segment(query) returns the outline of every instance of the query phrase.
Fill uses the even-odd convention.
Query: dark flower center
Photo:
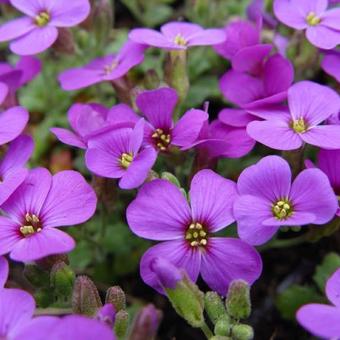
[[[203,247],[207,245],[208,239],[208,234],[203,225],[197,222],[192,222],[194,223],[191,223],[187,230],[185,234],[185,238],[189,243],[191,247],[199,247],[197,246]]]
[[[49,23],[50,19],[50,14],[46,11],[41,11],[35,18],[35,22],[39,27],[43,27],[47,25]]]
[[[23,225],[19,229],[21,234],[25,237],[29,236],[38,232],[41,232],[42,228],[42,224],[39,219],[35,214],[32,214],[26,213],[25,218]]]
[[[156,129],[152,135],[152,137],[154,140],[157,147],[162,151],[166,151],[171,141],[171,135],[168,133],[164,132],[164,130],[159,128],[157,129]]]
[[[131,164],[133,160],[133,154],[131,153],[123,153],[121,156],[120,161],[119,159],[121,166],[125,169],[127,169]]]
[[[275,217],[280,220],[284,220],[291,216],[293,212],[293,207],[289,200],[287,199],[282,199],[278,201],[272,206],[272,210],[274,217]]]

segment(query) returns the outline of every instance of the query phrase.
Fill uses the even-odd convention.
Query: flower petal
[[[69,252],[75,247],[75,240],[66,233],[55,228],[43,228],[41,232],[36,233],[28,237],[24,238],[17,242],[10,254],[10,258],[16,261],[24,262],[25,263],[37,260],[47,256],[52,255],[61,254]]]
[[[317,218],[312,222],[315,224],[325,224],[333,218],[337,210],[338,206],[337,199],[326,175],[320,169],[308,169],[303,171],[297,176],[292,185],[290,199],[294,207],[294,211],[314,214]]]
[[[19,226],[18,224],[7,218],[3,217],[0,216],[0,255],[4,255],[11,251],[16,244],[22,239],[18,232]]]
[[[9,90],[7,85],[4,83],[0,82],[0,104],[2,104],[6,97],[7,97],[8,93]]]
[[[145,252],[140,262],[140,274],[144,282],[162,294],[165,294],[155,274],[150,267],[151,261],[158,257],[166,259],[179,269],[184,269],[192,281],[196,282],[199,274],[201,263],[201,252],[196,248],[191,248],[185,240],[177,240],[173,241],[168,241],[157,244]]]
[[[226,295],[229,284],[234,280],[241,279],[251,284],[258,279],[262,271],[262,261],[260,256],[254,248],[241,240],[232,238],[210,238],[208,241],[207,249],[202,255],[201,273],[202,277],[211,289],[222,295]]]
[[[2,182],[0,182],[0,205],[2,205],[24,181],[28,173],[28,170],[20,167],[16,167],[9,170],[3,175],[2,176]]]
[[[189,206],[182,192],[173,184],[165,180],[154,180],[144,185],[140,190],[136,198],[128,207],[126,216],[130,229],[138,236],[153,240],[167,240],[184,238],[185,231],[191,222],[191,215]]]
[[[35,29],[35,25],[33,23],[31,18],[27,17],[22,17],[10,21],[0,26],[0,42],[8,41],[22,36]]]
[[[205,46],[214,45],[222,43],[226,40],[226,36],[224,31],[221,29],[204,29],[203,31],[193,34],[188,37],[187,46]]]
[[[320,169],[326,174],[336,194],[340,194],[340,150],[325,150],[321,149],[318,154],[317,158],[318,162],[317,164]]]
[[[231,224],[234,220],[232,208],[236,197],[236,184],[232,181],[224,178],[211,170],[201,170],[192,179],[189,193],[192,212],[193,221],[198,222],[206,226],[210,232],[215,232]]]
[[[305,29],[307,26],[306,17],[304,14],[308,15],[308,13],[301,13],[294,5],[291,0],[274,0],[273,9],[274,7],[274,13],[277,18],[283,23],[288,26],[297,29]]]
[[[279,220],[273,216],[264,221],[263,220],[263,225],[266,226],[299,226],[314,223],[314,222],[316,218],[315,214],[314,214],[307,212],[295,211],[297,212],[294,212],[292,216],[291,216],[285,220]]]
[[[322,25],[326,26],[335,30],[340,30],[340,8],[334,8],[329,10],[328,10],[323,14],[322,19]]]
[[[86,143],[82,141],[82,139],[77,135],[71,131],[66,129],[60,128],[51,128],[50,130],[58,139],[60,141],[65,144],[83,149],[86,149],[87,147]]]
[[[331,276],[327,281],[325,289],[326,290],[326,294],[330,302],[331,302],[336,306],[340,307],[340,289],[339,291],[340,283],[340,269],[337,269]]]
[[[300,135],[304,142],[313,145],[323,148],[328,149],[340,149],[340,125],[324,125],[320,126],[316,126],[304,133]]]
[[[82,68],[73,68],[75,69],[70,69],[63,72],[59,74],[58,79],[63,90],[69,91],[81,89],[90,86],[99,82],[104,81],[104,79],[99,70],[93,70]]]
[[[41,1],[37,0],[33,0],[29,1],[25,0],[10,0],[11,5],[13,6],[20,11],[28,15],[29,16],[34,17],[41,9]]]
[[[306,36],[310,43],[317,47],[321,49],[327,49],[327,50],[335,48],[340,42],[340,31],[332,29],[322,25],[319,25],[310,27],[306,30]]]
[[[168,40],[164,35],[157,31],[150,29],[144,28],[140,28],[138,29],[134,29],[130,31],[129,35],[129,39],[137,43],[145,45],[150,46],[167,49],[184,49],[184,47],[179,45],[177,45],[173,42]]]
[[[56,27],[51,26],[47,26],[42,28],[36,28],[32,30],[28,33],[14,40],[10,43],[10,47],[11,51],[19,55],[30,55],[37,54],[44,51],[50,47],[56,40],[58,36],[58,31]]]
[[[340,83],[340,54],[326,54],[323,59],[321,63],[321,66],[324,71],[328,74],[333,77]]]
[[[221,110],[218,116],[218,118],[222,123],[235,127],[245,127],[249,124],[248,123],[257,119],[254,116],[241,109],[235,109],[228,108]]]

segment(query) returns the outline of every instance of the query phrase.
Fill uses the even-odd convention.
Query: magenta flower
[[[254,22],[258,22],[259,20],[263,20],[264,24],[265,24],[270,28],[275,28],[277,24],[277,21],[269,14],[265,11],[265,5],[264,0],[252,0],[248,6],[246,10],[246,11],[248,18]]]
[[[175,89],[169,88],[160,88],[155,90],[146,91],[140,94],[136,100],[136,104],[147,120],[145,127],[145,136],[146,142],[154,147],[158,151],[167,151],[171,146],[184,147],[188,148],[195,142],[198,137],[203,125],[208,119],[208,114],[201,110],[191,109],[184,114],[178,122],[174,123],[172,118],[178,99]]]
[[[262,70],[259,76],[253,76],[244,72],[249,66],[249,61],[252,65],[252,53],[245,58],[244,57],[245,65],[239,65],[238,70],[229,70],[220,80],[220,87],[221,91],[227,100],[248,111],[254,109],[265,106],[282,102],[287,98],[287,92],[293,81],[294,75],[294,71],[292,65],[289,60],[283,57],[279,54],[274,55],[265,60],[262,64]]]
[[[0,145],[5,144],[13,140],[20,135],[23,131],[27,123],[29,118],[29,114],[24,108],[20,107],[14,107],[0,113]]]
[[[23,135],[20,136],[11,143],[6,153],[0,161],[0,205],[4,203],[9,197],[22,183],[25,179],[27,175],[28,171],[25,167],[25,165],[32,153],[34,145],[32,138],[28,136]]]
[[[202,170],[193,177],[190,190],[190,206],[180,189],[173,184],[165,180],[154,180],[144,185],[138,193],[137,197],[129,206],[127,210],[127,219],[129,226],[134,233],[145,239],[165,241],[152,247],[143,255],[140,265],[141,276],[145,283],[161,292],[158,279],[154,272],[150,268],[151,262],[157,257],[164,258],[178,268],[183,268],[192,280],[196,281],[200,273],[210,288],[224,295],[227,291],[228,285],[233,279],[243,279],[250,283],[254,282],[260,275],[262,268],[261,258],[254,248],[240,240],[232,238],[213,237],[213,233],[221,230],[233,222],[232,208],[236,195],[236,187],[235,183],[220,176],[210,170]]]
[[[324,49],[334,49],[340,42],[340,9],[336,8],[327,10],[328,4],[328,0],[274,0],[274,12],[277,18],[283,23],[288,26],[298,30],[306,30],[306,37],[314,46]]]
[[[137,43],[153,47],[169,50],[185,50],[190,47],[195,46],[207,46],[222,43],[226,38],[225,33],[220,29],[205,29],[196,24],[183,22],[171,22],[161,26],[160,31],[144,28],[134,29],[129,33],[129,39]]]
[[[156,151],[150,146],[143,147],[144,127],[144,119],[140,119],[137,123],[134,128],[119,128],[104,134],[99,135],[88,140],[88,148],[85,157],[87,167],[95,174],[103,177],[120,179],[119,183],[119,187],[123,189],[131,189],[136,188],[144,182],[148,174],[155,162],[157,157]]]
[[[72,90],[76,90],[87,87],[94,84],[106,81],[112,81],[120,78],[127,74],[130,69],[139,64],[144,60],[144,51],[145,47],[139,44],[134,43],[130,41],[127,41],[116,55],[110,55],[98,58],[86,65],[82,67],[70,69],[61,73],[58,78],[62,89],[69,91]]]
[[[257,141],[271,148],[281,150],[292,150],[300,148],[305,143],[328,149],[335,149],[340,148],[340,126],[334,125],[319,125],[333,114],[340,112],[340,98],[338,94],[327,86],[323,86],[309,81],[302,81],[292,86],[288,92],[288,102],[289,110],[285,108],[276,112],[270,110],[260,109],[255,113],[266,120],[262,121],[254,121],[248,124],[247,131],[250,136]]]
[[[68,120],[73,131],[61,128],[50,128],[51,132],[62,142],[69,145],[83,149],[87,148],[88,140],[92,137],[111,129],[124,126],[129,127],[133,127],[138,119],[138,117],[127,104],[118,104],[109,109],[99,104],[95,104],[73,104],[68,112]]]
[[[52,254],[56,254],[68,252],[74,248],[74,240],[67,234],[59,230],[58,227],[78,224],[86,221],[94,214],[96,207],[96,197],[93,190],[79,173],[72,171],[63,171],[53,176],[45,168],[38,168],[30,171],[25,180],[2,206],[2,210],[6,213],[7,217],[0,217],[0,254],[10,253],[10,257],[16,261],[27,262],[36,260]]]
[[[340,269],[338,269],[328,280],[326,284],[326,293],[328,300],[334,305],[318,304],[315,303],[302,306],[298,311],[296,315],[297,321],[307,330],[315,336],[326,339],[338,339],[340,336]]]
[[[321,66],[324,71],[331,76],[336,79],[339,84],[340,82],[340,51],[335,50],[330,52],[325,53],[325,54],[321,63]]]
[[[253,245],[259,245],[268,241],[278,231],[281,226],[297,226],[311,224],[323,225],[334,217],[338,206],[337,199],[326,175],[318,169],[308,169],[301,172],[291,184],[291,169],[285,160],[277,156],[267,156],[254,165],[250,166],[241,173],[237,183],[238,197],[234,205],[234,213],[238,226],[238,234],[241,239]]]
[[[88,0],[71,0],[73,1],[61,0],[57,1],[51,0],[10,0],[11,5],[26,15],[4,24],[0,27],[0,42],[11,41],[10,46],[11,51],[19,55],[32,55],[42,52],[51,46],[56,40],[58,36],[58,27],[71,27],[76,25],[86,19],[90,12],[90,5]]]

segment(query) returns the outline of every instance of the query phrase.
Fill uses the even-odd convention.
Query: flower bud
[[[125,310],[121,310],[116,314],[114,328],[116,336],[119,338],[124,338],[127,332],[128,327],[129,323],[129,315]]]
[[[107,290],[106,295],[105,303],[111,303],[114,307],[115,311],[118,312],[121,310],[125,310],[126,308],[126,297],[124,291],[118,286],[114,286],[112,287],[111,287]]]
[[[230,284],[226,300],[226,306],[228,314],[234,318],[238,320],[240,319],[244,319],[248,318],[251,312],[250,289],[248,283],[242,280],[235,280]]]
[[[96,39],[96,43],[98,48],[103,48],[108,41],[110,33],[113,27],[113,10],[112,5],[110,0],[97,0],[94,5],[92,9],[92,15],[93,21],[92,26]]]
[[[37,265],[44,270],[48,270],[49,271],[52,269],[53,265],[59,262],[64,262],[65,264],[69,264],[69,262],[67,254],[59,254],[55,255],[52,255],[48,256],[36,261]]]
[[[231,322],[230,317],[226,314],[224,315],[222,315],[217,321],[214,328],[214,333],[217,335],[224,336],[228,336],[230,332],[231,328]]]
[[[75,279],[75,275],[71,268],[63,262],[57,262],[52,268],[50,274],[50,282],[51,286],[54,290],[54,293],[58,301],[62,300],[67,301],[71,296],[73,288],[74,281]]]
[[[210,291],[205,294],[205,309],[211,321],[212,321],[215,325],[217,321],[221,316],[226,315],[226,311],[225,307],[221,298],[216,292]]]
[[[76,278],[74,286],[72,300],[72,304],[73,312],[78,314],[82,314],[90,316],[93,316],[102,305],[97,288],[94,284],[91,279],[84,275],[83,275]]]
[[[96,318],[100,321],[106,324],[111,328],[113,328],[115,320],[115,310],[112,304],[111,303],[107,303],[97,311]]]
[[[132,340],[150,340],[154,339],[157,333],[158,328],[163,316],[161,311],[155,308],[154,304],[149,304],[139,311],[134,323],[129,339]]]
[[[250,340],[254,338],[254,332],[252,327],[248,325],[244,324],[238,324],[234,326],[233,325],[232,332],[233,339],[238,340]]]
[[[180,182],[179,181],[176,176],[175,177],[172,173],[168,172],[162,172],[161,175],[161,179],[163,179],[167,180],[175,185],[179,188],[181,188]]]
[[[53,45],[53,49],[57,52],[63,54],[69,54],[71,55],[75,53],[75,45],[73,35],[70,29],[66,28],[59,28],[58,31],[58,37],[54,44]]]

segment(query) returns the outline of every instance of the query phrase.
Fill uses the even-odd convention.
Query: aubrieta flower
[[[89,139],[114,127],[122,126],[133,127],[137,121],[138,117],[128,105],[124,104],[118,104],[109,109],[102,105],[93,103],[91,104],[77,104],[72,105],[68,112],[68,121],[73,131],[62,128],[51,128],[50,130],[62,143],[83,149],[87,149],[87,144]]]
[[[76,25],[86,19],[90,12],[90,5],[88,0],[71,0],[73,1],[61,0],[57,1],[53,0],[10,0],[11,5],[26,15],[13,20],[0,26],[0,42],[11,41],[10,46],[11,51],[19,55],[32,55],[42,52],[51,46],[56,40],[58,36],[58,27],[71,27]]]
[[[62,171],[53,176],[45,168],[38,168],[30,170],[25,180],[1,207],[7,216],[0,218],[0,254],[10,253],[10,257],[16,261],[27,262],[36,260],[49,255],[68,252],[74,248],[75,244],[73,239],[67,234],[59,230],[58,227],[79,224],[85,222],[94,214],[96,207],[96,196],[92,188],[78,172],[72,171]]]
[[[119,187],[123,189],[131,189],[136,188],[144,182],[148,174],[155,162],[157,157],[156,151],[150,146],[143,146],[144,130],[144,119],[141,118],[137,123],[134,128],[119,128],[107,133],[104,133],[93,138],[89,139],[85,159],[87,168],[97,175],[109,178],[115,178],[119,179]]]
[[[335,50],[325,53],[323,58],[321,64],[322,69],[328,74],[337,80],[338,83],[340,83],[340,51]]]
[[[142,113],[147,120],[145,126],[145,142],[153,146],[158,151],[167,151],[171,146],[175,146],[183,148],[190,146],[195,142],[198,137],[203,125],[208,119],[208,114],[201,110],[192,109],[188,111],[182,116],[180,120],[174,123],[172,118],[178,99],[176,91],[171,88],[161,88],[154,90],[146,91],[137,96],[136,103]]]
[[[318,48],[327,49],[332,49],[340,43],[340,8],[335,8],[327,10],[328,4],[328,0],[274,0],[274,12],[277,18],[283,23],[288,26],[298,30],[306,30],[306,36],[309,41]]]
[[[24,108],[17,106],[19,107],[14,107],[4,111],[0,113],[0,145],[5,144],[13,140],[21,134],[26,126],[29,118],[29,114]]]
[[[340,269],[337,269],[327,281],[325,289],[327,298],[333,304],[331,305],[313,303],[302,306],[297,312],[296,317],[298,322],[307,330],[315,336],[325,339],[338,339],[340,336]]]
[[[257,141],[271,148],[281,150],[292,150],[300,148],[305,143],[328,149],[336,149],[340,148],[340,126],[334,125],[319,125],[324,121],[334,114],[340,113],[340,98],[338,94],[327,86],[323,86],[313,82],[307,81],[302,81],[292,86],[288,91],[288,108],[282,108],[277,111],[269,109],[260,109],[256,111],[257,115],[265,119],[264,121],[254,121],[248,124],[247,131],[250,136]]]
[[[241,239],[253,245],[260,245],[271,239],[281,226],[298,226],[312,224],[322,225],[330,221],[336,213],[338,205],[336,197],[326,175],[318,169],[308,169],[301,172],[292,183],[292,177],[289,165],[285,160],[277,156],[268,156],[263,158],[257,163],[245,169],[241,174],[237,183],[238,196],[234,205],[234,213],[238,226],[238,234]]]
[[[144,51],[145,47],[130,41],[127,41],[116,55],[109,55],[95,59],[88,64],[82,67],[70,69],[61,73],[58,78],[62,89],[68,91],[81,89],[100,82],[108,81],[112,81],[120,78],[127,74],[130,69],[139,64],[144,60]]]
[[[200,274],[211,289],[225,296],[229,283],[234,279],[243,279],[251,284],[259,277],[262,269],[261,259],[256,250],[241,240],[234,238],[213,237],[213,233],[221,230],[233,222],[232,208],[236,195],[236,187],[235,183],[222,177],[210,170],[202,170],[193,177],[189,194],[190,198],[190,206],[184,195],[177,186],[165,180],[156,179],[146,184],[140,189],[136,198],[127,209],[127,219],[129,226],[134,233],[146,239],[164,241],[148,250],[141,259],[140,268],[141,277],[148,285],[161,292],[158,279],[154,272],[150,268],[150,263],[157,257],[161,257],[170,262],[177,268],[183,268],[194,283]]]
[[[21,184],[25,179],[27,175],[28,171],[25,167],[25,165],[32,153],[34,145],[32,138],[28,136],[23,135],[20,136],[11,143],[6,153],[0,161],[0,205],[4,203],[9,197]]]
[[[277,23],[276,19],[271,16],[270,14],[265,11],[265,5],[264,0],[252,0],[248,6],[246,10],[247,16],[250,20],[254,22],[258,22],[258,20],[263,20],[264,24],[271,28],[275,28],[277,24]]]
[[[226,38],[225,33],[220,29],[205,29],[196,24],[184,22],[171,22],[161,26],[160,31],[144,28],[133,29],[129,34],[129,39],[137,43],[153,47],[169,50],[185,50],[190,47],[195,46],[207,46],[222,43]]]

